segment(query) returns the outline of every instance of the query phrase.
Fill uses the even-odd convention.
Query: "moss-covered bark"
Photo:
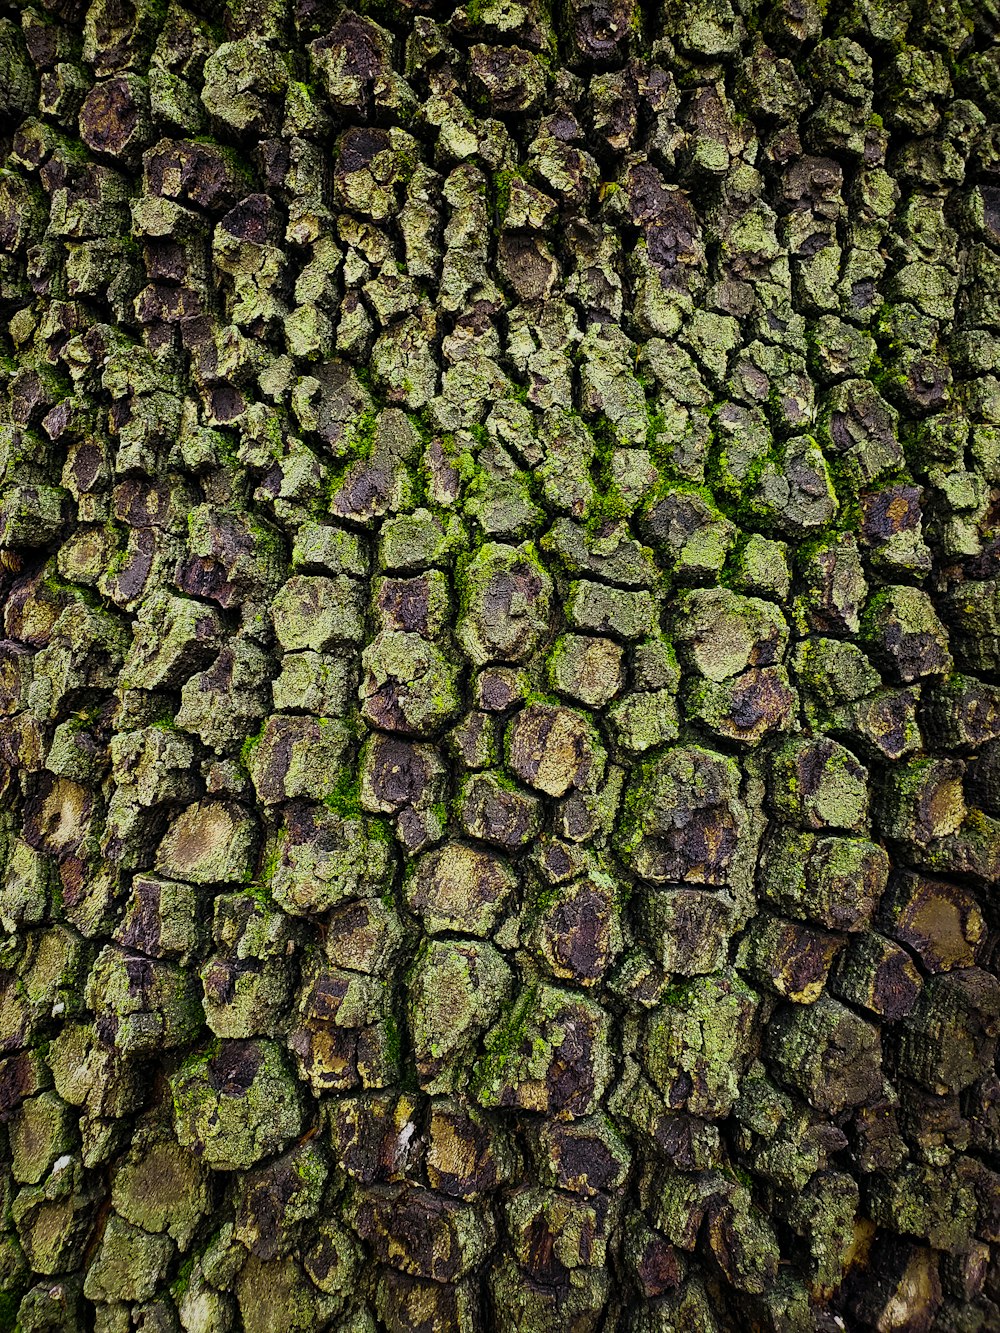
[[[1000,8],[990,0],[427,0],[0,0],[0,1328],[32,1333],[459,1333],[983,1332],[1000,1327],[1000,991],[995,954],[1000,874]]]

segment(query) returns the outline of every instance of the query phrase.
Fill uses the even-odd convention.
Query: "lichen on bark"
[[[982,1333],[1000,1327],[1000,997],[996,946],[1000,840],[1000,7],[984,0],[0,0],[0,1328],[27,1333],[493,1333],[832,1333]]]

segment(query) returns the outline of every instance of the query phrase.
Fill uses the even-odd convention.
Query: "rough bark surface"
[[[1000,875],[1000,7],[997,0],[602,0],[372,0],[355,11],[332,0],[0,0],[0,1329],[106,1333],[622,1333],[992,1330],[1000,1329],[1000,985],[994,948]]]

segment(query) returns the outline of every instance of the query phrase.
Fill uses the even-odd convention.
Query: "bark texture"
[[[474,0],[458,9],[429,0],[38,0],[0,6],[0,1328],[30,1333],[810,1333],[983,1333],[1000,1328],[1000,995],[995,947],[1000,876],[1000,5],[994,0]]]

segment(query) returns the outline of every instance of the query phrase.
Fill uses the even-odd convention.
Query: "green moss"
[[[281,863],[283,846],[285,835],[280,833],[270,844],[259,874],[247,887],[252,894],[269,907],[273,907],[273,900],[270,894],[270,886]]]
[[[156,729],[169,732],[180,732],[180,728],[177,725],[173,716],[167,714],[151,723],[151,726]]]
[[[673,465],[670,458],[661,445],[661,439],[667,428],[667,417],[664,412],[655,410],[647,399],[646,409],[647,419],[646,446],[658,467],[669,468]]]
[[[507,774],[499,770],[489,770],[489,775],[499,790],[514,792],[521,792],[523,789],[518,783]]]
[[[556,694],[530,688],[524,695],[524,706],[526,707],[532,704],[537,704],[549,707],[565,707],[564,702]]]
[[[376,388],[373,373],[367,366],[356,366],[352,366],[353,372],[357,379],[372,397],[377,397]]]
[[[266,725],[265,721],[254,735],[248,737],[243,741],[240,752],[240,757],[243,767],[248,770],[252,761],[253,755],[262,738]]]
[[[428,421],[425,414],[409,414],[409,420],[417,430],[423,445],[422,455],[417,465],[409,469],[411,491],[408,508],[425,508],[444,525],[455,511],[451,507],[442,505],[433,498],[433,480],[427,460],[427,450],[433,440],[437,440],[446,459],[458,472],[461,487],[467,486],[477,475],[478,468],[472,453],[466,448],[462,448],[452,432],[438,433]],[[479,440],[484,427],[466,428],[466,432]]]
[[[727,1173],[749,1191],[752,1189],[753,1181],[752,1175],[746,1170],[739,1166],[731,1165],[724,1169]]]
[[[683,1008],[691,995],[692,987],[692,982],[684,982],[670,985],[665,988],[661,995],[661,1003],[672,1008]]]
[[[253,880],[244,884],[243,889],[264,911],[277,911],[277,905],[268,887],[259,881]]]
[[[308,1149],[296,1158],[294,1168],[300,1179],[306,1184],[322,1189],[327,1177],[327,1169],[321,1157],[313,1151]]]
[[[398,1067],[401,1061],[402,1047],[402,1038],[399,1023],[393,1014],[389,1013],[384,1020],[385,1044],[387,1058],[390,1063]]]
[[[175,1300],[179,1300],[189,1288],[195,1264],[195,1256],[189,1256],[182,1264],[175,1279],[170,1288],[171,1293]]]
[[[559,901],[560,895],[560,886],[551,884],[539,884],[536,892],[525,905],[524,916],[524,928],[529,931],[540,919],[543,915]]]
[[[366,831],[369,842],[381,843],[385,845],[392,845],[393,837],[387,822],[380,818],[372,818],[367,821]],[[383,899],[383,903],[389,907],[394,907],[391,891]]]
[[[598,534],[608,525],[628,518],[635,507],[625,499],[615,481],[613,473],[613,464],[615,453],[620,444],[611,422],[603,415],[589,428],[595,444],[590,467],[592,486],[592,496],[587,506],[586,517],[587,530],[592,535]]]
[[[101,709],[95,706],[78,709],[68,718],[65,725],[69,731],[74,734],[86,731],[98,724],[101,717]],[[158,722],[152,725],[160,725]]]
[[[183,1062],[179,1068],[178,1073],[192,1073],[208,1064],[220,1055],[222,1048],[222,1042],[220,1038],[215,1038],[204,1048],[189,1055]]]
[[[598,534],[611,524],[628,518],[631,508],[621,495],[617,488],[613,485],[602,493],[595,493],[587,508],[586,519],[587,530],[592,535]]]
[[[645,825],[644,817],[647,812],[647,802],[644,793],[646,786],[651,780],[654,763],[651,757],[637,767],[634,776],[626,788],[617,825],[616,836],[616,846],[620,849],[634,849],[642,840]]]
[[[494,193],[494,211],[495,225],[499,228],[503,224],[509,207],[512,182],[516,179],[523,179],[523,173],[518,170],[505,170],[496,172],[493,177]],[[473,4],[478,4],[478,0],[473,0]]]
[[[42,585],[52,593],[58,595],[68,595],[92,609],[103,610],[108,606],[108,600],[97,593],[94,589],[66,581],[59,574],[52,573],[42,579]]]
[[[824,457],[839,507],[838,513],[832,524],[823,529],[824,532],[857,532],[861,525],[861,512],[854,480],[844,459],[824,453]]]
[[[537,1007],[538,995],[538,985],[524,989],[505,1020],[496,1026],[486,1039],[486,1050],[476,1069],[475,1082],[478,1087],[486,1087],[496,1082],[511,1059],[515,1056],[527,1037],[530,1017]]]
[[[350,769],[344,769],[338,776],[333,788],[322,800],[325,805],[343,819],[356,819],[361,816],[360,795],[360,785],[358,777]]]
[[[373,453],[378,424],[378,411],[374,408],[370,408],[361,414],[352,425],[349,448],[349,458],[352,463],[369,459]]]
[[[428,419],[426,408],[419,411],[412,411],[405,414],[409,422],[413,427],[425,449],[429,445],[435,434],[434,430]]]

